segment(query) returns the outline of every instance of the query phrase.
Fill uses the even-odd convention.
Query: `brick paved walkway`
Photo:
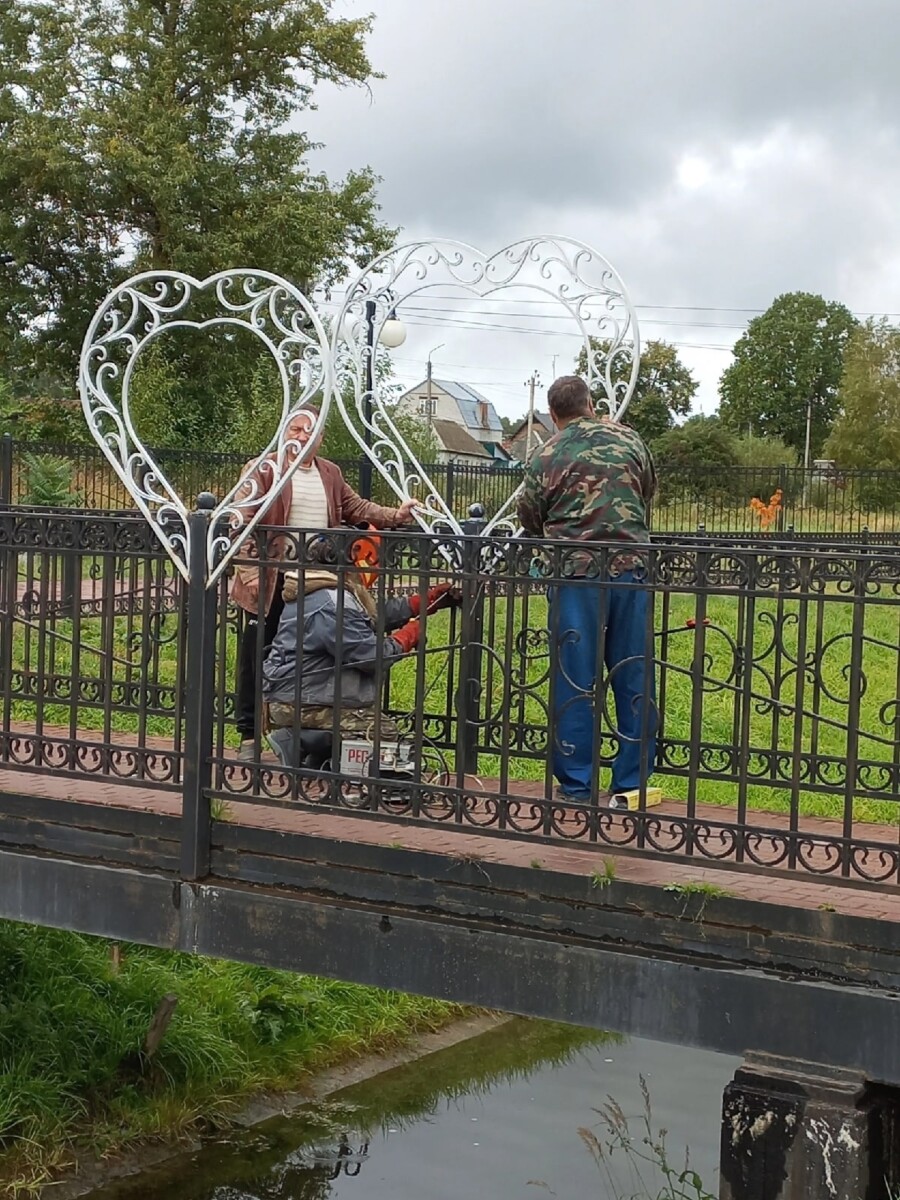
[[[616,880],[666,886],[697,882],[713,884],[736,896],[800,907],[900,920],[900,888],[889,891],[834,885],[804,870],[782,870],[774,877],[735,867],[723,869],[680,857],[671,861],[645,858],[603,845],[545,844],[523,835],[515,839],[486,836],[445,825],[389,819],[365,819],[305,805],[245,803],[236,798],[228,803],[227,819],[238,824],[367,844],[423,850],[483,863],[500,862],[586,876],[605,867],[606,860],[613,859]],[[46,775],[0,768],[0,809],[4,792],[179,815],[180,795],[160,789],[126,785],[101,777]],[[857,825],[857,836],[892,847],[898,845],[898,827]],[[802,831],[811,838],[841,835],[839,822],[805,816]],[[697,818],[728,824],[733,820],[733,809],[711,805],[698,805]],[[783,829],[789,825],[785,814],[755,812],[752,823],[762,828]],[[685,814],[684,804],[670,799],[652,812],[661,816]],[[540,784],[518,783],[513,785],[524,800],[543,794]],[[162,739],[147,739],[154,749],[171,749],[171,744]],[[45,728],[46,735],[66,737],[67,731]],[[123,747],[132,740],[128,735],[116,735]],[[34,734],[34,728],[23,724],[16,731]],[[98,739],[98,734],[85,730],[85,741]],[[264,765],[275,765],[274,757],[265,753]]]

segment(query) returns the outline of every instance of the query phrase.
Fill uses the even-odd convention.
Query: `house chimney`
[[[480,401],[478,406],[480,423],[482,428],[486,430],[489,428],[488,417],[488,406],[487,402]]]

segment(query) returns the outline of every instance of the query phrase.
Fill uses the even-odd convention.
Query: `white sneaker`
[[[238,761],[249,763],[255,762],[257,758],[255,739],[245,739],[241,741],[237,754]]]

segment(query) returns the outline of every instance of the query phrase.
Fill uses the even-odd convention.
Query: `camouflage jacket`
[[[650,452],[636,432],[620,424],[600,418],[586,417],[571,422],[565,429],[548,440],[533,457],[526,470],[523,489],[518,505],[518,517],[526,535],[537,538],[645,543],[649,541],[649,504],[656,490],[656,472]],[[615,561],[616,570],[631,569],[635,558],[617,553]]]

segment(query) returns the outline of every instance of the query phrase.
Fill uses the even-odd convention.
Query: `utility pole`
[[[427,397],[426,402],[427,413],[428,423],[432,425],[434,416],[433,409],[432,380],[432,365],[431,356],[438,350],[444,347],[445,344],[440,344],[429,351],[427,359],[426,386],[426,393]]]
[[[536,387],[539,386],[540,379],[538,371],[533,371],[530,379],[526,381],[525,386],[529,387],[529,402],[525,456],[526,463],[530,460],[534,418],[535,395]]]
[[[811,432],[812,410],[812,393],[810,393],[807,403],[806,418],[804,460],[804,471],[803,480],[802,501],[804,508],[807,506],[809,493],[810,475],[810,454]]]
[[[558,357],[557,353],[552,356],[552,377],[554,381],[556,378],[556,362]]]

